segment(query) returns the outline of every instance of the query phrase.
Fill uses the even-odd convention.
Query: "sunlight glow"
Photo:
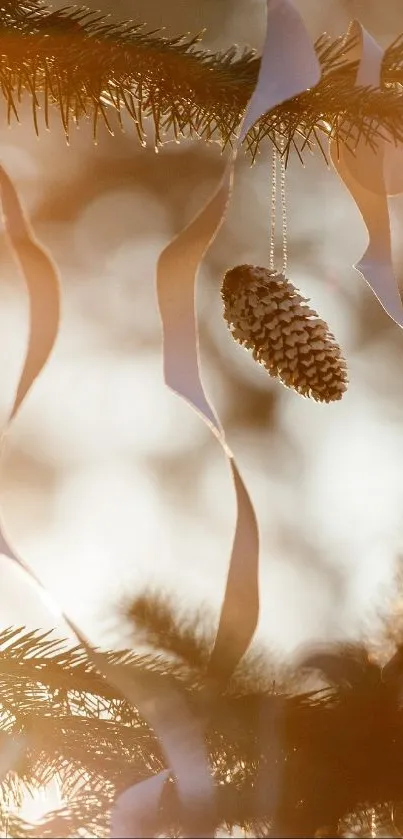
[[[47,786],[32,791],[25,789],[21,806],[18,810],[18,817],[23,820],[31,824],[39,824],[50,813],[61,808],[65,805],[57,779],[53,779]]]

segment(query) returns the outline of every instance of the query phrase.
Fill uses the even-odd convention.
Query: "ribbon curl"
[[[0,732],[0,783],[2,783],[8,773],[16,767],[19,761],[23,756],[25,752],[27,744],[27,740],[25,736]]]
[[[13,403],[5,428],[7,430],[20,409],[32,386],[48,360],[58,334],[60,315],[60,283],[57,269],[49,253],[36,239],[28,219],[25,214],[13,183],[4,168],[0,164],[0,196],[5,227],[13,253],[21,268],[29,298],[29,332],[24,362]],[[0,515],[0,552],[19,565],[31,580],[35,578],[29,568],[17,557],[6,536],[1,512]],[[0,438],[0,463],[4,453],[5,441],[5,430]]]
[[[167,762],[176,778],[178,794],[184,813],[189,819],[189,828],[194,820],[201,832],[208,836],[213,832],[213,787],[202,731],[187,707],[184,698],[173,684],[155,674],[137,676],[136,671],[111,665],[105,656],[95,650],[80,629],[58,606],[52,595],[12,546],[0,513],[0,552],[17,566],[28,578],[50,610],[63,619],[85,650],[89,659],[94,665],[144,717],[160,739]],[[49,254],[36,239],[22,207],[14,185],[4,169],[0,165],[0,188],[5,225],[12,249],[22,269],[29,296],[29,333],[25,360],[6,428],[16,416],[31,388],[47,361],[52,350],[58,333],[60,314],[60,284],[57,270]],[[22,748],[21,741],[9,740],[4,744],[0,757],[0,774],[9,771]],[[132,822],[133,835],[143,836],[144,819],[140,813],[138,831]],[[3,455],[6,438],[4,432],[0,441],[0,462]],[[113,818],[113,831],[121,810],[118,798],[116,813]]]
[[[258,580],[259,535],[254,509],[217,415],[206,395],[201,381],[195,303],[196,276],[202,259],[214,240],[223,222],[232,191],[234,167],[238,151],[252,126],[265,114],[283,102],[317,84],[320,78],[320,65],[302,19],[290,0],[267,0],[266,33],[258,80],[247,109],[233,153],[228,162],[219,185],[212,198],[181,233],[169,243],[160,256],[157,269],[157,292],[163,331],[164,372],[166,384],[187,402],[201,416],[220,443],[230,466],[237,502],[237,520],[226,588],[216,639],[209,666],[210,674],[217,669],[230,675],[251,642],[257,624],[259,611]]]
[[[208,668],[208,675],[230,675],[249,646],[257,626],[259,611],[259,537],[255,511],[218,417],[204,390],[200,373],[198,331],[195,313],[195,290],[197,273],[202,259],[215,238],[223,222],[232,192],[234,168],[238,150],[252,126],[265,114],[283,102],[317,84],[320,78],[320,65],[301,17],[289,0],[267,0],[266,35],[257,83],[246,112],[234,150],[214,195],[190,223],[165,249],[160,256],[157,268],[157,292],[163,332],[164,374],[166,384],[189,404],[202,418],[220,443],[229,464],[236,496],[237,510],[236,526],[224,598],[216,637]],[[158,793],[153,806],[158,809]]]
[[[37,240],[22,207],[16,190],[11,179],[4,168],[0,165],[0,193],[3,218],[7,235],[14,255],[21,269],[28,293],[29,301],[29,334],[23,367],[17,387],[6,428],[16,416],[32,385],[44,367],[53,348],[58,332],[60,316],[60,287],[58,271],[49,253]],[[14,768],[25,751],[28,744],[25,736],[1,733],[0,744],[0,782]],[[3,527],[0,520],[0,552],[13,561],[19,562],[3,533]],[[3,430],[0,440],[0,462],[4,451],[5,434]]]
[[[3,214],[6,229],[13,252],[21,268],[29,298],[29,336],[24,364],[8,423],[14,419],[33,383],[45,365],[55,344],[59,328],[60,316],[60,282],[56,266],[47,250],[38,242],[22,207],[16,190],[10,178],[2,166],[0,166],[0,191]]]
[[[391,319],[403,328],[403,307],[398,285],[393,268],[389,210],[387,198],[388,194],[397,194],[403,190],[403,150],[401,145],[395,145],[390,135],[385,138],[377,139],[373,148],[361,136],[352,152],[344,142],[331,140],[329,146],[330,158],[337,173],[349,191],[359,210],[367,229],[369,241],[365,252],[354,267],[363,277]],[[357,43],[348,54],[352,61],[359,61],[356,82],[357,86],[380,88],[383,51],[358,21],[353,21],[349,29],[347,38],[353,37]]]

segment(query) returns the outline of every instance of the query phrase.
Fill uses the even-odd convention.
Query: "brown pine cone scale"
[[[339,347],[326,322],[321,319],[316,312],[307,305],[307,301],[283,274],[262,267],[242,265],[229,270],[225,275],[221,291],[224,304],[224,317],[235,340],[250,351],[256,361],[264,366],[270,376],[278,378],[286,387],[292,388],[302,395],[321,402],[328,402],[340,400],[347,388],[347,367]]]

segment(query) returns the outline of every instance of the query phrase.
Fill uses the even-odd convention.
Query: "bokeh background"
[[[198,141],[168,142],[157,156],[150,124],[148,147],[140,148],[132,125],[112,137],[100,126],[97,146],[93,146],[91,125],[83,122],[67,147],[56,111],[50,129],[35,137],[28,100],[21,105],[21,123],[7,128],[5,106],[0,131],[1,159],[18,186],[37,233],[58,261],[63,283],[64,305],[62,328],[52,359],[34,388],[10,434],[1,477],[1,501],[9,533],[18,551],[51,589],[56,599],[96,643],[123,644],[126,630],[118,609],[120,601],[149,586],[170,594],[181,608],[207,607],[216,615],[223,595],[235,512],[230,478],[220,449],[202,422],[163,385],[154,267],[160,251],[193,215],[215,187],[225,163],[218,146]],[[223,421],[258,511],[262,537],[262,612],[259,635],[284,656],[308,640],[354,637],[372,630],[393,591],[393,576],[403,540],[403,335],[382,310],[352,266],[365,249],[366,233],[353,201],[319,154],[291,161],[288,171],[289,279],[307,295],[340,341],[349,362],[350,388],[340,404],[323,406],[307,401],[273,381],[232,340],[223,321],[219,289],[224,270],[238,263],[267,264],[269,242],[270,160],[262,154],[253,169],[243,155],[238,159],[235,192],[227,219],[200,272],[198,300],[204,380]],[[91,0],[87,5],[178,34],[206,28],[205,43],[211,49],[248,44],[260,49],[264,33],[265,0],[169,0]],[[27,333],[27,303],[23,284],[0,228],[0,412],[5,418],[21,365]],[[314,38],[324,31],[338,36],[356,15],[384,46],[403,30],[401,1],[295,0]],[[1,557],[1,623],[49,627],[58,622],[22,577]],[[396,271],[402,277],[402,198],[391,201]]]

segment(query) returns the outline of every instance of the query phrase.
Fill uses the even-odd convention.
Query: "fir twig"
[[[311,836],[326,827],[328,836],[343,835],[353,828],[359,836],[367,831],[369,814],[391,836],[403,806],[401,779],[403,768],[403,712],[400,704],[402,655],[396,657],[382,670],[364,645],[321,651],[304,660],[304,666],[321,672],[326,687],[305,691],[303,673],[298,668],[291,677],[273,681],[273,665],[267,652],[258,662],[247,656],[230,684],[217,689],[211,704],[206,737],[217,788],[217,806],[221,826],[240,826],[257,836]],[[26,733],[28,740],[27,758],[6,779],[0,789],[0,832],[22,837],[78,836],[82,830],[98,838],[107,834],[110,809],[116,792],[160,770],[162,764],[156,739],[135,711],[96,673],[81,650],[70,650],[49,635],[8,629],[0,636],[0,729]],[[180,676],[195,715],[198,711],[200,692],[211,642],[197,615],[183,621],[166,599],[145,596],[125,610],[151,648],[150,653],[141,657],[127,651],[109,654],[111,659],[146,673],[157,666],[167,677]],[[3,806],[6,799],[17,798],[19,789],[45,783],[55,776],[61,780],[66,803],[37,827],[24,823]],[[173,783],[164,792],[161,815],[164,835],[174,835],[180,824],[180,810]],[[279,779],[277,799],[270,798],[276,775]],[[280,715],[274,729],[271,721],[280,708]]]
[[[0,60],[0,89],[5,101],[8,121],[18,117],[18,107],[24,92],[31,97],[33,122],[36,132],[40,130],[40,116],[49,125],[52,107],[58,109],[68,140],[71,123],[91,119],[95,138],[100,120],[112,132],[115,125],[122,126],[124,113],[133,121],[138,138],[144,145],[146,134],[144,117],[152,117],[156,147],[170,130],[177,140],[192,136],[219,143],[223,148],[232,143],[257,78],[260,59],[253,50],[230,47],[226,52],[212,53],[199,47],[200,36],[167,38],[158,32],[146,32],[144,26],[132,23],[114,24],[108,17],[90,12],[84,8],[67,8],[52,13],[40,0],[5,0],[0,9],[2,45]],[[347,62],[348,46],[339,37],[335,42],[323,35],[314,45],[323,71],[317,86],[270,112],[250,131],[245,141],[245,148],[254,160],[264,138],[275,139],[276,131],[284,134],[286,159],[293,148],[301,158],[304,151],[330,135],[342,139],[354,137],[354,142],[362,133],[372,143],[381,132],[390,131],[396,141],[403,140],[403,40],[401,36],[385,53],[382,74],[382,87],[380,91],[355,87],[356,65]]]

